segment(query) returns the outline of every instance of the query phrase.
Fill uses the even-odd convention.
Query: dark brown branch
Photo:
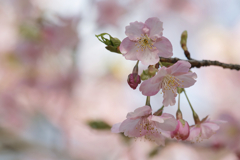
[[[185,52],[184,50],[184,53],[187,59],[189,60],[193,60],[191,57],[190,53],[187,49]]]
[[[235,70],[239,71],[240,69],[240,65],[234,64],[228,64],[217,61],[205,60],[197,61],[199,60],[195,60],[191,59],[193,60],[185,60],[183,61],[187,61],[191,64],[191,68],[199,68],[207,66],[218,66],[223,68],[232,69],[230,70]],[[161,56],[160,61],[162,62],[166,62],[175,63],[180,60],[181,60],[183,59],[175,58],[162,58]]]

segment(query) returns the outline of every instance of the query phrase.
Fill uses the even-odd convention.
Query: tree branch
[[[187,49],[185,52],[184,50],[184,53],[187,59],[189,60],[193,60],[191,57],[190,53]]]
[[[232,69],[230,70],[235,70],[239,71],[240,69],[240,65],[234,64],[228,64],[217,61],[205,60],[200,61],[191,59],[192,60],[185,60],[183,61],[187,61],[191,64],[191,68],[199,68],[207,66],[218,66],[223,68]],[[163,62],[176,63],[178,61],[183,59],[175,58],[162,58],[161,56],[160,61]]]

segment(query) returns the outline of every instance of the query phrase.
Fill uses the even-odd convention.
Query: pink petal
[[[166,131],[174,131],[176,128],[178,123],[176,119],[175,119],[173,115],[166,113],[164,113],[160,116],[163,120],[164,118],[164,123],[156,123],[156,127]]]
[[[143,29],[143,32],[146,34],[148,34],[149,30],[150,29],[145,26]]]
[[[143,63],[141,64],[148,65],[156,65],[154,64],[158,63],[159,59],[158,52],[157,50],[150,50],[147,48],[146,47],[143,51],[139,49],[137,53],[136,52],[138,60],[139,60]]]
[[[151,140],[155,142],[159,145],[165,146],[165,137],[160,134],[147,134],[146,137]]]
[[[171,138],[171,131],[167,131],[161,130],[161,135],[162,135],[167,138]]]
[[[138,137],[143,136],[139,134],[141,133],[144,134],[144,129],[143,132],[140,132],[140,127],[139,122],[143,119],[127,119],[125,120],[124,120],[120,126],[119,130],[120,132],[124,132],[124,135],[130,137]]]
[[[181,76],[176,76],[176,79],[177,77],[180,81],[180,86],[178,87],[182,88],[186,88],[191,86],[195,84],[196,80],[195,79],[193,79],[197,77],[196,73],[188,72],[188,73],[180,75]]]
[[[162,28],[163,23],[157,18],[155,17],[151,17],[153,18],[149,18],[145,21],[145,25],[149,28],[149,36],[152,40],[156,40],[157,38],[161,38],[162,36],[163,26]]]
[[[182,140],[186,140],[189,136],[190,132],[189,127],[189,125],[187,121],[185,121],[185,123],[184,128],[181,122],[179,120],[180,126],[178,131]]]
[[[176,98],[177,94],[172,92],[172,90],[164,90],[163,99],[164,97],[163,102],[163,104],[166,108],[168,105],[172,106],[176,103],[175,96]]]
[[[160,83],[161,84],[164,77],[167,73],[166,71],[166,67],[164,66],[160,68],[160,69],[155,76],[151,79],[151,83]]]
[[[120,51],[127,60],[138,60],[136,54],[136,50],[138,49],[136,45],[135,47],[135,42],[131,41],[128,37],[124,39],[120,45]]]
[[[164,119],[160,116],[155,116],[153,115],[149,118],[153,121],[159,123],[164,123]]]
[[[160,39],[156,39],[158,40],[152,45],[157,48],[158,52],[158,56],[166,58],[171,58],[169,57],[173,56],[172,47],[172,45],[170,41],[165,37],[161,37]]]
[[[171,118],[175,119],[175,117],[172,115],[168,113],[163,113],[161,116],[164,120],[165,121],[169,119],[173,119]],[[177,120],[175,120],[175,121],[176,121]]]
[[[144,34],[143,30],[144,26],[144,23],[136,21],[129,24],[131,25],[127,26],[126,25],[126,29],[125,33],[128,37],[130,40],[137,41],[138,39],[139,38],[140,38],[142,34]]]
[[[111,132],[116,133],[120,133],[119,128],[121,124],[122,123],[116,123],[118,124],[114,124],[111,129]]]
[[[215,123],[219,125],[227,123],[229,121],[219,120],[211,120],[212,123]]]
[[[207,123],[202,123],[201,126],[205,126],[210,128],[211,130],[216,131],[220,128],[219,125],[211,122],[205,122]]]
[[[156,83],[152,84],[151,81],[152,78],[151,78],[147,80],[142,83],[141,84],[140,88],[139,89],[142,93],[143,95],[147,96],[151,96],[155,95],[159,92],[161,85],[160,83]]]
[[[188,73],[191,66],[191,64],[189,62],[185,61],[179,61],[177,62],[173,65],[167,69],[167,71],[170,75],[171,74],[175,76],[178,76],[182,74]]]
[[[215,133],[211,128],[206,125],[201,125],[201,132],[202,130],[201,134],[201,138],[204,139],[208,139],[209,138]]]
[[[179,120],[178,123],[174,131],[171,132],[171,138],[174,138],[175,134],[176,136],[179,130],[180,126]]]
[[[134,112],[131,112],[127,114],[127,118],[132,118],[130,119],[139,118],[145,116],[146,116],[152,113],[152,110],[150,106],[142,106],[144,107],[140,107],[134,110]]]
[[[188,138],[188,140],[193,141],[198,137],[199,137],[199,136],[201,132],[201,128],[199,127],[195,127],[195,126],[190,129],[190,134]]]

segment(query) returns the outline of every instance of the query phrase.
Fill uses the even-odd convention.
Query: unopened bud
[[[141,75],[141,80],[143,80],[143,81],[148,79],[151,78],[150,74],[148,72],[148,68],[147,70],[143,70],[142,74]]]
[[[188,35],[186,30],[182,33],[181,38],[181,39],[180,43],[183,50],[185,51],[189,50],[187,48],[187,39]]]
[[[177,126],[175,130],[171,132],[171,138],[176,138],[178,140],[186,140],[189,136],[190,132],[190,128],[188,122],[182,119],[178,119],[177,122],[178,122]]]
[[[95,35],[99,40],[100,41],[106,45],[107,45],[105,48],[110,51],[113,52],[115,52],[121,54],[120,49],[119,51],[119,47],[121,43],[121,41],[117,38],[112,37],[110,34],[106,33],[101,33],[103,34]],[[108,39],[103,36],[108,35],[109,37],[109,39]]]
[[[141,79],[139,75],[136,73],[131,73],[133,74],[129,74],[127,81],[130,87],[134,89],[136,89],[139,83],[140,84],[141,83]]]
[[[150,65],[148,68],[148,72],[151,77],[153,77],[156,73],[156,72],[159,70],[155,68],[155,65]]]

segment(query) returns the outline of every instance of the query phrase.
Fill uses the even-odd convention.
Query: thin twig
[[[240,69],[240,65],[234,64],[228,64],[217,61],[205,60],[197,61],[199,60],[185,60],[183,61],[187,61],[191,64],[191,68],[199,68],[207,66],[218,66],[223,68],[232,69],[230,70],[235,70],[239,71]],[[161,56],[160,61],[163,62],[176,63],[178,61],[183,59],[175,58],[162,58]]]
[[[192,59],[189,51],[187,50],[185,51],[184,52],[184,53],[187,59],[190,60],[195,60],[193,59]]]

